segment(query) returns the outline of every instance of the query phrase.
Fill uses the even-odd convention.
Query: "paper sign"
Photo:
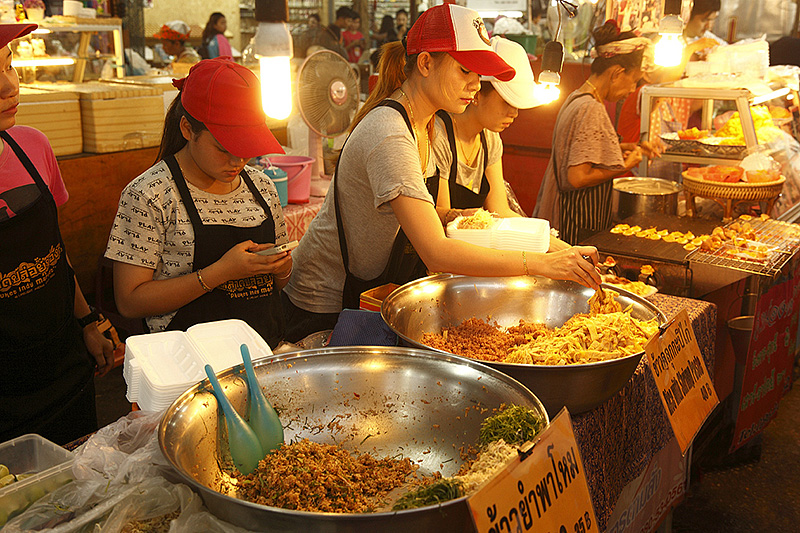
[[[467,500],[478,533],[498,533],[502,531],[522,531],[564,533],[594,533],[599,531],[569,415],[565,407],[543,432],[529,453],[518,456]]]
[[[649,341],[645,348],[647,361],[656,383],[659,394],[682,453],[685,454],[693,439],[707,417],[719,402],[691,326],[687,311],[683,309],[676,316],[661,336],[657,335]]]

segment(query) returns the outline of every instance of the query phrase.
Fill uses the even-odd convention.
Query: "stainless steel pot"
[[[548,420],[543,405],[527,388],[507,375],[473,361],[428,351],[396,347],[349,347],[306,350],[255,362],[255,373],[268,398],[279,411],[287,442],[307,437],[318,443],[341,443],[346,449],[370,452],[379,457],[402,455],[419,463],[421,473],[441,472],[445,477],[455,474],[462,462],[459,448],[477,444],[480,425],[490,411],[504,403],[528,406]],[[236,486],[218,464],[225,454],[224,423],[221,419],[207,379],[185,392],[167,410],[158,429],[160,448],[182,480],[200,494],[212,514],[249,530],[277,532],[350,532],[469,531],[472,523],[465,498],[414,510],[365,514],[344,514],[301,512],[265,506],[236,498]],[[247,391],[241,364],[218,374],[218,378],[235,408],[241,413],[246,411]]]
[[[628,177],[613,179],[612,200],[612,219],[617,222],[635,214],[645,214],[660,213],[670,215],[676,215],[679,195],[682,190],[682,186],[675,182],[659,178],[641,177]]]
[[[416,280],[401,287],[384,300],[381,311],[385,322],[405,341],[413,346],[446,353],[426,346],[423,342],[424,333],[440,333],[444,327],[456,326],[470,318],[481,318],[505,326],[517,325],[520,320],[543,323],[550,327],[562,326],[574,313],[588,313],[588,300],[594,291],[573,282],[537,277],[480,278],[443,274]],[[552,418],[564,405],[574,414],[594,408],[616,393],[632,376],[644,352],[640,353],[612,360],[583,364],[554,366],[483,362],[485,364],[508,374],[530,388],[543,403]],[[667,320],[654,305],[630,292],[612,288],[621,294],[618,300],[624,308],[632,304],[632,317],[647,320],[657,317],[661,324]]]

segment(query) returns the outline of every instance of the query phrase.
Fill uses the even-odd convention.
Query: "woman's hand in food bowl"
[[[552,279],[567,280],[575,281],[585,286],[596,290],[600,287],[601,279],[600,274],[595,265],[599,263],[599,256],[596,248],[591,246],[574,246],[565,250],[549,253],[540,261],[541,269],[540,274]]]
[[[246,278],[250,276],[261,274],[281,273],[288,270],[291,260],[291,252],[282,252],[277,254],[264,256],[254,253],[270,248],[274,244],[258,244],[248,240],[234,246],[209,268],[214,270],[224,278],[220,283],[231,280]],[[208,277],[204,269],[204,278]]]

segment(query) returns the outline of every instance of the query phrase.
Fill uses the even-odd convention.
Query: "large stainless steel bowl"
[[[528,406],[548,418],[542,405],[527,388],[501,372],[466,359],[409,348],[391,347],[351,347],[315,349],[291,353],[255,362],[256,375],[269,400],[279,410],[287,441],[306,437],[319,443],[340,443],[347,448],[382,456],[405,455],[419,464],[421,473],[441,472],[445,477],[455,474],[462,462],[459,448],[477,444],[480,424],[490,411],[503,403]],[[184,482],[200,493],[209,509],[218,517],[251,530],[282,532],[353,532],[466,531],[472,526],[465,498],[415,510],[361,514],[343,514],[300,512],[259,505],[236,498],[236,488],[218,465],[225,452],[224,422],[220,421],[217,406],[206,379],[179,397],[166,412],[159,427],[159,440],[162,451]],[[217,375],[238,412],[245,412],[247,389],[240,364]]]
[[[422,341],[424,333],[441,333],[443,328],[455,326],[470,318],[480,318],[506,326],[517,325],[520,319],[543,323],[550,327],[559,327],[575,314],[588,312],[588,300],[594,291],[573,282],[537,277],[480,278],[442,274],[417,280],[400,287],[384,300],[381,311],[384,321],[404,340],[413,346],[446,353],[426,346]],[[514,364],[490,362],[484,363],[512,376],[531,389],[542,402],[552,418],[564,405],[573,413],[579,413],[596,407],[617,392],[633,374],[642,356],[643,352],[613,360],[585,364],[557,366]],[[632,305],[632,317],[647,320],[657,316],[661,324],[665,322],[665,316],[649,302],[629,292],[612,288],[621,294],[618,300],[623,306]]]

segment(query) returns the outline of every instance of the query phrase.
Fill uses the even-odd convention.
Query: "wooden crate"
[[[74,92],[56,92],[31,88],[22,86],[20,90],[20,103],[17,110],[16,123],[38,129],[46,135],[56,156],[60,156],[77,154],[83,152],[83,140],[81,124],[81,114],[78,94]]]
[[[134,86],[96,82],[79,84],[35,84],[36,88],[64,91],[75,91],[79,97],[84,152],[97,153],[104,153],[158,146],[160,143],[164,120],[162,89],[158,87]]]

